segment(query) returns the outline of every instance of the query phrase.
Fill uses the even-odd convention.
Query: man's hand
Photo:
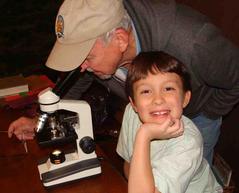
[[[12,122],[9,127],[8,132],[8,137],[11,138],[13,134],[20,140],[29,140],[33,139],[35,135],[35,131],[36,123],[37,119],[32,119],[25,117],[20,117],[20,118]]]

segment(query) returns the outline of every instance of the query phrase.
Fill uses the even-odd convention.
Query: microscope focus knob
[[[81,148],[84,153],[89,154],[95,151],[95,148],[96,146],[94,141],[91,137],[87,136],[85,137],[84,137],[80,140],[79,144]]]

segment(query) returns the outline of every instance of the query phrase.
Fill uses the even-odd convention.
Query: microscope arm
[[[60,102],[58,104],[58,109],[62,109],[70,111],[77,113],[79,118],[78,123],[79,121],[79,126],[77,130],[76,128],[76,132],[78,136],[89,136],[93,138],[93,131],[92,124],[91,111],[90,107],[88,103],[82,100],[60,100]]]

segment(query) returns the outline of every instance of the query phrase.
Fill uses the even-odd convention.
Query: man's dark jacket
[[[191,76],[192,92],[191,102],[185,110],[184,114],[192,118],[201,113],[203,113],[210,118],[214,119],[219,117],[228,113],[239,100],[239,49],[234,46],[230,41],[226,39],[216,27],[210,23],[207,17],[183,5],[177,4],[172,0],[125,0],[124,3],[126,10],[132,19],[136,29],[142,51],[152,51],[161,50],[166,52],[175,57],[185,64]]]

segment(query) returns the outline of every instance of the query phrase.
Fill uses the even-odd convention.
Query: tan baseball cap
[[[47,60],[46,65],[50,68],[60,71],[69,71],[74,69],[81,65],[87,56],[94,44],[97,38],[102,35],[111,30],[119,24],[123,17],[125,10],[123,6],[122,0],[65,0],[61,6],[58,13],[56,20],[55,29],[57,39],[53,48]]]

